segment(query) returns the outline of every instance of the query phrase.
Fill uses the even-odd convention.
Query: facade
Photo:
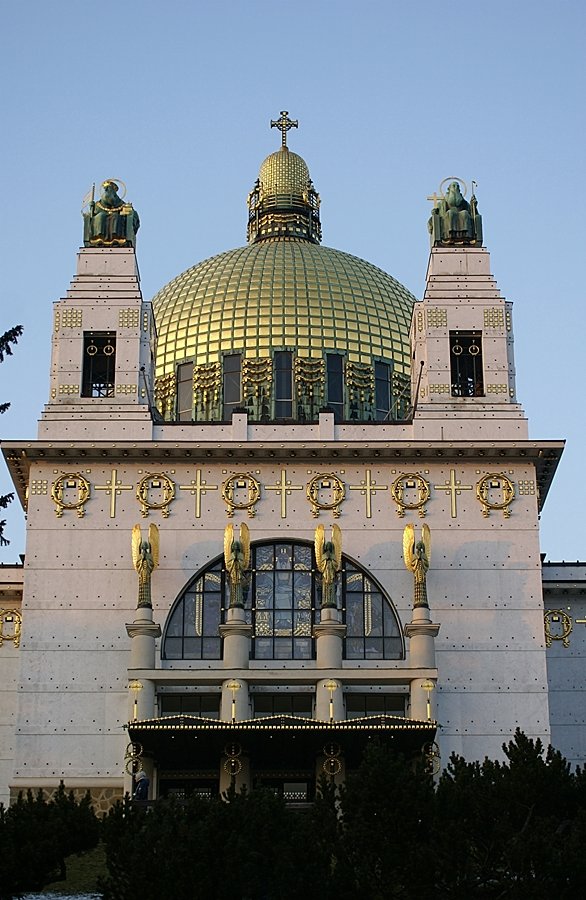
[[[20,645],[0,648],[17,690],[9,692],[1,721],[10,749],[2,760],[5,796],[29,787],[89,789],[102,808],[129,788],[138,768],[148,772],[153,796],[264,783],[297,800],[310,799],[320,772],[339,780],[356,765],[366,742],[377,736],[411,754],[424,754],[432,767],[455,751],[471,758],[500,755],[502,743],[517,727],[548,742],[552,730],[566,740],[548,680],[538,518],[563,447],[561,442],[528,440],[527,422],[516,398],[511,304],[502,297],[492,275],[475,198],[466,201],[455,181],[435,204],[429,224],[432,243],[425,296],[418,302],[400,283],[364,260],[321,246],[319,199],[304,160],[287,147],[287,131],[296,124],[281,114],[282,147],[265,159],[249,199],[248,245],[204,261],[173,280],[148,303],[141,294],[136,257],[138,217],[109,181],[86,212],[76,277],[55,306],[49,400],[42,413],[37,441],[4,443],[4,453],[28,517]]]

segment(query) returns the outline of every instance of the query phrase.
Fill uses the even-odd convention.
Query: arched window
[[[311,659],[315,657],[315,643],[311,630],[318,621],[321,602],[321,579],[316,567],[312,544],[300,542],[273,541],[253,544],[251,548],[251,567],[249,584],[245,592],[245,609],[247,621],[253,625],[251,656],[257,659]],[[399,622],[391,601],[370,574],[344,556],[342,570],[337,582],[337,601],[347,628],[343,657],[354,660],[403,659],[404,651]],[[221,644],[218,627],[224,620],[229,598],[229,590],[222,560],[220,556],[194,577],[177,599],[170,612],[163,636],[162,655],[164,660],[221,659]]]

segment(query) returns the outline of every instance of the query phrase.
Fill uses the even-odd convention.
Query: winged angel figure
[[[404,530],[403,539],[403,551],[405,567],[414,574],[414,598],[413,603],[414,607],[423,606],[428,606],[426,583],[426,575],[430,565],[431,557],[431,539],[430,530],[427,524],[423,525],[421,538],[416,544],[415,539],[415,527],[411,524],[407,524]]]
[[[235,539],[233,523],[226,525],[224,536],[224,560],[230,583],[230,607],[244,607],[244,586],[248,583],[245,575],[250,565],[250,534],[247,524],[241,523],[239,531],[239,538]]]
[[[144,607],[152,607],[151,594],[151,577],[153,570],[159,565],[159,532],[155,523],[150,524],[148,534],[148,540],[142,540],[140,525],[136,524],[132,531],[132,559],[139,578],[139,587],[137,608]]]
[[[334,523],[330,542],[325,540],[325,531],[324,524],[319,524],[315,532],[315,554],[317,567],[322,577],[322,607],[336,607],[335,584],[337,575],[341,568],[342,560],[342,535],[340,527]]]

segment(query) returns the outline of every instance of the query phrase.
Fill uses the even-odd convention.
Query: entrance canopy
[[[426,745],[434,741],[437,728],[437,722],[382,715],[328,722],[292,716],[275,716],[232,722],[188,716],[174,716],[129,722],[127,726],[130,741],[141,745],[142,753],[166,770],[192,768],[206,768],[217,763],[222,756],[230,756],[236,744],[240,753],[250,759],[253,770],[280,768],[313,768],[318,757],[331,754],[344,759],[347,770],[357,768],[368,743],[377,739],[409,758],[422,753]]]

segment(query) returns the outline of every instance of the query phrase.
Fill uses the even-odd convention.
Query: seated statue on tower
[[[103,181],[101,196],[98,201],[91,200],[87,210],[83,212],[84,222],[84,246],[111,247],[136,247],[136,236],[140,223],[138,215],[130,203],[126,203],[118,194],[119,188],[118,184],[112,180]]]
[[[471,244],[482,245],[482,218],[478,212],[476,198],[473,194],[469,204],[461,192],[458,181],[452,181],[449,186],[447,192],[437,202],[428,223],[432,246],[441,245]]]

